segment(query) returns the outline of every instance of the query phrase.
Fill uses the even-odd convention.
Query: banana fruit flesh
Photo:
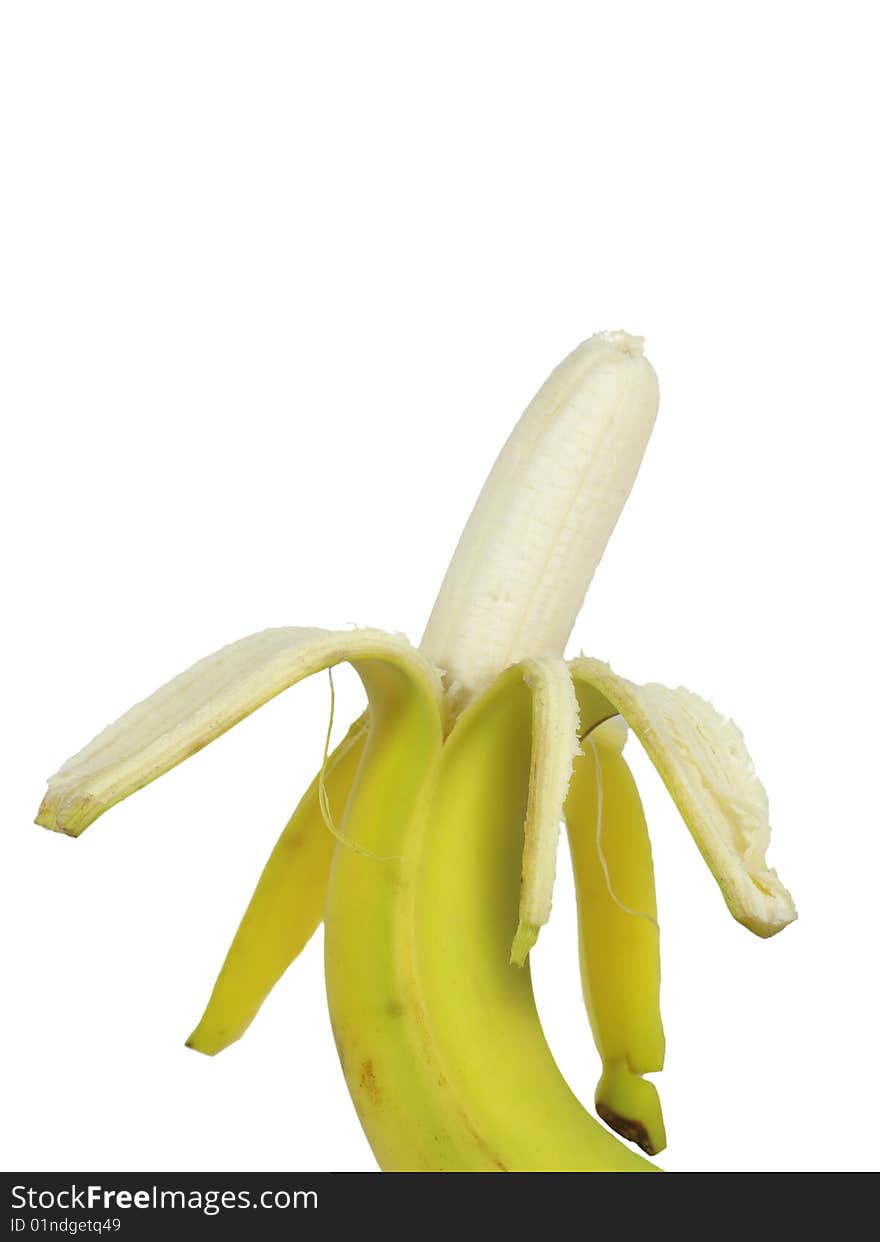
[[[659,399],[656,375],[643,353],[641,339],[621,332],[601,333],[582,343],[556,367],[522,415],[495,462],[459,540],[419,646],[445,672],[447,684],[456,700],[467,699],[485,688],[501,670],[524,659],[561,657],[592,577],[632,487],[655,421]]]
[[[52,776],[36,822],[76,837],[100,815],[219,736],[260,705],[306,676],[348,660],[363,680],[369,707],[317,775],[278,841],[236,934],[190,1047],[213,1054],[242,1036],[267,995],[323,918],[328,1005],[343,1072],[364,1130],[382,1169],[439,1171],[648,1170],[655,1167],[590,1114],[572,1093],[551,1057],[535,1006],[527,958],[550,912],[560,823],[565,819],[576,880],[583,990],[603,1069],[595,1099],[600,1117],[651,1155],[666,1143],[659,1097],[647,1075],[663,1066],[664,1038],[659,1009],[659,943],[650,846],[639,796],[621,752],[621,717],[638,737],[666,785],[735,918],[759,936],[773,935],[796,917],[790,896],[765,861],[770,832],[767,798],[736,727],[690,691],[631,683],[594,658],[563,659],[573,621],[639,468],[657,411],[657,381],[639,339],[618,331],[596,335],[569,354],[539,391],[504,446],[462,535],[419,648],[379,630],[268,629],[203,659],[107,728]]]

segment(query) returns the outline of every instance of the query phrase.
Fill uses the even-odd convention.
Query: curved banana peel
[[[768,800],[738,728],[700,697],[685,688],[671,689],[655,683],[639,686],[614,673],[606,663],[583,656],[571,661],[572,678],[582,707],[603,697],[633,730],[660,775],[716,881],[734,918],[763,939],[774,935],[797,917],[793,900],[765,859],[770,837]]]
[[[343,1072],[364,1131],[382,1168],[388,1171],[446,1169],[463,1170],[473,1166],[473,1136],[464,1133],[454,1098],[439,1084],[430,1025],[418,984],[412,934],[413,886],[427,813],[443,743],[443,720],[437,703],[418,681],[400,678],[387,684],[385,694],[370,694],[370,726],[364,755],[348,800],[332,862],[325,914],[324,956],[329,1014]]]
[[[439,705],[444,696],[439,674],[430,661],[404,639],[375,629],[331,631],[314,628],[287,627],[263,630],[218,650],[173,679],[101,732],[52,777],[35,821],[46,828],[76,837],[108,809],[197,752],[277,694],[306,677],[342,661],[349,661],[361,676],[376,660],[397,666],[420,680]]]
[[[518,921],[510,952],[511,963],[521,966],[536,941],[540,928],[550,916],[560,822],[575,758],[579,751],[579,710],[569,671],[564,661],[541,659],[523,661],[517,667],[526,691],[531,714],[528,771],[528,796],[524,816],[521,880]]]

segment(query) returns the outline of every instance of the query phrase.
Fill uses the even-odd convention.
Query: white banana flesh
[[[495,462],[463,532],[431,613],[420,647],[445,674],[452,695],[466,700],[481,691],[505,668],[525,659],[561,657],[588,587],[633,484],[655,421],[659,399],[656,375],[643,353],[643,340],[623,332],[599,333],[577,347],[553,372],[524,412]]]

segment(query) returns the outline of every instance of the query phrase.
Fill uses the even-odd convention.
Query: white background
[[[840,1170],[877,1168],[878,634],[876,32],[869,3],[223,4],[5,3],[0,42],[4,582],[2,961],[3,1167],[14,1170],[350,1170],[374,1168],[336,1062],[323,995],[320,934],[286,976],[243,1041],[212,1061],[183,1048],[267,853],[320,757],[328,707],[326,677],[297,687],[72,841],[31,826],[46,775],[123,709],[202,654],[265,625],[364,623],[419,634],[478,487],[514,420],[555,362],[593,330],[622,327],[645,336],[662,389],[661,415],[640,476],[571,640],[632,678],[690,685],[736,717],[771,795],[771,860],[797,899],[800,921],[767,943],[736,926],[655,774],[629,742],[653,832],[662,934],[667,1067],[659,1079],[670,1140],[661,1164],[671,1170]],[[534,955],[540,1008],[562,1069],[588,1103],[598,1068],[579,994],[571,887],[564,854],[553,919]],[[360,703],[356,678],[340,672],[338,729]]]

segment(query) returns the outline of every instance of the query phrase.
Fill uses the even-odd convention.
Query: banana
[[[363,752],[368,723],[364,716],[356,722],[328,760],[325,772],[316,776],[285,827],[268,860],[226,956],[203,1015],[186,1042],[188,1047],[212,1056],[242,1037],[272,988],[301,951],[322,920],[335,839],[327,830],[320,802],[320,787],[323,778],[333,821],[340,822]]]
[[[603,1070],[595,1095],[596,1111],[612,1128],[653,1156],[666,1147],[665,1131],[657,1088],[641,1076],[662,1069],[666,1047],[659,1006],[659,940],[651,849],[639,794],[622,753],[627,731],[618,717],[596,728],[585,740],[582,754],[576,761],[564,811],[577,895],[581,976],[585,1000]]]
[[[593,732],[618,714],[632,728],[659,772],[736,918],[759,936],[773,935],[797,916],[789,895],[765,860],[770,834],[767,798],[736,727],[690,691],[632,683],[585,655],[566,662],[563,654],[576,614],[638,471],[657,411],[657,381],[638,338],[616,331],[589,338],[560,364],[530,404],[492,469],[450,564],[419,648],[380,630],[270,629],[233,643],[194,665],[108,727],[52,776],[36,822],[76,837],[100,815],[209,743],[266,701],[303,678],[346,660],[360,673],[369,708],[310,787],[271,855],[190,1044],[214,1053],[242,1034],[265,996],[323,917],[328,1006],[346,1082],[378,1162],[388,1170],[646,1170],[653,1167],[590,1116],[567,1087],[546,1045],[534,1002],[527,957],[550,913],[560,820],[565,812],[578,884],[585,992],[604,1067],[597,1094],[599,1113],[651,1151],[663,1146],[662,1119],[652,1085],[640,1076],[662,1064],[653,878],[640,803],[623,759]]]

